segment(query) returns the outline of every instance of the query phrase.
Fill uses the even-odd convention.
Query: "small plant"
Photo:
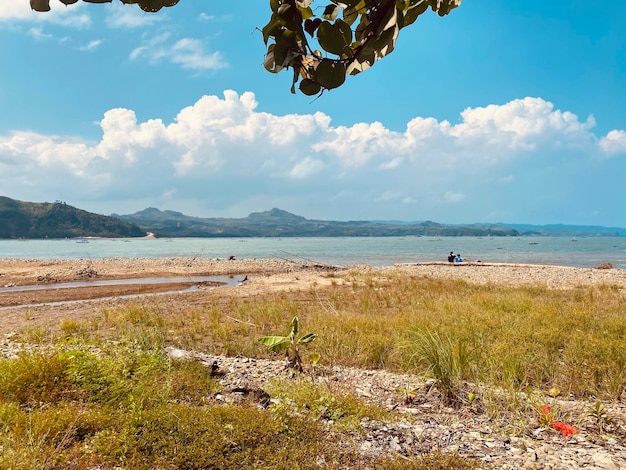
[[[594,405],[588,407],[587,412],[591,417],[595,419],[600,433],[604,433],[604,427],[610,424],[611,420],[608,414],[605,406],[598,400]]]
[[[404,397],[404,403],[406,404],[410,404],[414,402],[414,401],[417,397],[419,390],[418,388],[414,388],[407,385],[407,387],[397,389],[396,392],[401,393]]]
[[[303,364],[300,352],[300,346],[306,344],[310,343],[316,339],[317,335],[313,333],[309,333],[305,335],[298,337],[299,323],[297,316],[292,319],[290,333],[286,336],[267,336],[259,338],[258,341],[269,348],[272,352],[279,353],[285,350],[288,366],[302,372],[303,370]],[[312,355],[312,363],[315,364],[319,361],[319,354]]]
[[[463,342],[459,342],[456,348],[450,336],[441,336],[436,333],[419,333],[410,347],[414,351],[412,355],[414,361],[423,361],[435,379],[435,385],[444,399],[449,404],[459,404],[460,400],[459,394],[462,377],[469,366],[469,354]]]

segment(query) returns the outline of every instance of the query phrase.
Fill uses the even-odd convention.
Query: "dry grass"
[[[48,346],[47,352],[24,354],[17,359],[0,359],[0,468],[151,468],[243,468],[304,468],[456,469],[477,468],[476,464],[453,456],[434,455],[415,461],[386,459],[368,460],[341,445],[341,425],[329,434],[322,421],[330,419],[354,430],[360,418],[383,419],[384,411],[362,405],[357,399],[338,390],[318,388],[305,384],[287,389],[277,382],[272,394],[281,397],[282,408],[264,409],[243,405],[214,405],[205,401],[218,387],[204,369],[170,360],[162,352],[166,344],[216,354],[270,357],[270,352],[256,341],[259,337],[283,332],[296,314],[306,330],[320,335],[309,349],[321,355],[321,364],[383,369],[433,376],[448,398],[458,398],[460,382],[467,381],[511,391],[511,401],[519,391],[558,389],[575,396],[614,399],[622,396],[626,383],[626,313],[624,292],[611,286],[581,287],[571,291],[554,291],[541,288],[477,286],[463,282],[391,275],[381,277],[355,272],[325,288],[233,299],[210,294],[204,306],[167,308],[156,299],[124,309],[106,310],[99,320],[63,321],[57,330],[40,329],[21,332],[22,341]],[[601,424],[603,415],[600,408],[591,411]],[[485,406],[499,397],[483,396]]]

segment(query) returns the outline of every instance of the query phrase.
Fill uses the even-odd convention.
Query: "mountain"
[[[28,239],[45,238],[104,237],[138,237],[145,236],[146,232],[134,224],[111,217],[92,213],[79,209],[58,201],[54,203],[37,203],[20,201],[0,196],[0,239],[30,238]]]
[[[179,212],[149,207],[133,214],[105,216],[88,212],[58,201],[54,203],[36,203],[19,201],[0,196],[0,239],[21,238],[116,237],[142,237],[149,231],[160,237],[308,237],[393,236],[557,236],[579,237],[586,236],[626,236],[626,229],[591,226],[559,225],[493,224],[446,225],[430,221],[411,222],[393,221],[329,221],[308,219],[277,208],[262,212],[254,212],[243,218],[204,218],[189,216]]]
[[[403,224],[365,221],[332,221],[312,220],[275,208],[268,211],[252,213],[244,218],[202,218],[187,216],[179,212],[171,211],[164,211],[154,208],[148,208],[134,214],[122,215],[112,214],[112,216],[137,225],[159,237],[297,237],[377,236],[515,236],[519,233],[513,229],[495,225],[477,227],[444,225],[429,221]]]
[[[521,224],[499,224],[519,231],[522,236],[530,235],[537,236],[563,236],[567,237],[592,236],[622,236],[626,235],[626,229],[615,227],[591,226],[570,225],[558,224],[541,225]]]

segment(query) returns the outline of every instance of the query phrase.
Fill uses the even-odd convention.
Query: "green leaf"
[[[271,73],[277,73],[281,71],[284,67],[284,52],[282,57],[277,53],[281,52],[275,44],[271,44],[268,48],[264,61],[263,65],[266,70]]]
[[[304,8],[298,7],[299,10],[301,15],[304,20],[307,20],[315,16],[311,8],[309,7]]]
[[[276,353],[286,350],[290,346],[291,342],[289,337],[279,336],[268,336],[257,339],[260,343],[266,346],[272,351]]]
[[[321,85],[316,82],[312,80],[307,78],[308,79],[303,79],[300,83],[299,88],[302,93],[308,96],[312,96],[318,94],[321,90]]]
[[[322,356],[318,353],[313,353],[310,358],[311,362],[313,366],[317,365],[321,357]]]
[[[291,5],[287,3],[285,3],[278,8],[277,15],[283,20],[286,27],[291,30],[294,31],[298,30],[301,26],[302,20],[302,16],[298,8]]]
[[[291,325],[291,329],[290,336],[292,340],[297,336],[299,327],[299,320],[297,316],[295,316],[292,320]]]
[[[295,86],[300,77],[299,72],[299,68],[297,67],[293,67],[293,73],[292,84],[290,90],[291,93],[294,94],[296,93]]]
[[[427,10],[428,4],[425,2],[418,5],[407,10],[404,15],[403,28],[415,22],[417,18]]]
[[[337,55],[342,55],[347,45],[351,44],[351,27],[341,20],[337,20],[337,22],[333,24],[325,21],[319,26],[317,33],[317,38],[321,47],[328,52]]]
[[[51,10],[49,4],[49,0],[30,0],[30,5],[32,10],[39,12],[48,12]]]
[[[375,50],[376,54],[376,58],[379,59],[389,54],[394,50],[396,41],[398,34],[399,29],[396,27],[392,27],[382,32],[379,38],[378,38],[371,43]]]
[[[315,31],[316,31],[321,24],[322,20],[318,18],[314,18],[316,19],[307,19],[305,22],[304,29],[309,35],[314,36]]]
[[[266,45],[270,37],[274,37],[282,27],[282,22],[280,18],[276,15],[272,15],[272,16],[268,24],[263,27],[262,31],[264,42]]]
[[[338,6],[336,5],[331,4],[331,5],[326,6],[324,11],[322,15],[322,19],[323,18],[330,21],[334,21],[336,18],[338,14],[339,10]]]
[[[354,3],[343,10],[343,18],[345,22],[351,25],[355,22],[359,15],[364,15],[367,11],[367,5],[365,0],[354,1]]]
[[[328,59],[322,59],[320,63],[314,71],[314,78],[321,86],[327,89],[331,89],[339,87],[345,82],[346,68],[344,64],[340,62],[336,62]]]
[[[317,338],[317,335],[314,333],[309,333],[309,334],[302,336],[298,341],[299,344],[305,344],[309,343],[313,341]]]

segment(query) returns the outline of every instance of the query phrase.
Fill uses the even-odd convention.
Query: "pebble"
[[[573,415],[580,415],[580,432],[575,439],[565,438],[552,429],[538,428],[531,433],[511,436],[505,416],[495,422],[466,410],[444,407],[434,394],[425,392],[429,387],[417,387],[420,401],[425,400],[428,407],[403,404],[404,396],[396,391],[398,383],[410,383],[419,385],[417,376],[397,375],[381,370],[370,371],[335,367],[329,370],[319,370],[319,384],[354,394],[367,402],[377,405],[395,402],[396,418],[382,421],[363,419],[360,424],[362,431],[353,436],[355,448],[365,455],[399,455],[409,458],[439,450],[482,461],[494,468],[507,470],[530,469],[573,470],[583,468],[608,470],[626,468],[626,430],[622,427],[619,434],[602,439],[598,437],[592,442],[589,438],[595,432],[592,423],[587,430],[582,419],[591,402],[564,400],[559,402],[559,406],[566,407]],[[229,373],[219,379],[226,390],[234,383],[250,382],[250,386],[263,386],[258,377],[267,375],[284,380],[298,380],[298,376],[286,372],[284,361],[271,361],[259,359],[247,363],[236,358],[206,356],[200,353],[186,352],[190,356],[207,363],[217,360]],[[617,421],[626,422],[626,404],[612,403],[611,414]],[[367,396],[357,392],[367,382]],[[181,356],[180,350],[171,350],[170,355]],[[334,382],[323,380],[324,376],[336,378]]]

